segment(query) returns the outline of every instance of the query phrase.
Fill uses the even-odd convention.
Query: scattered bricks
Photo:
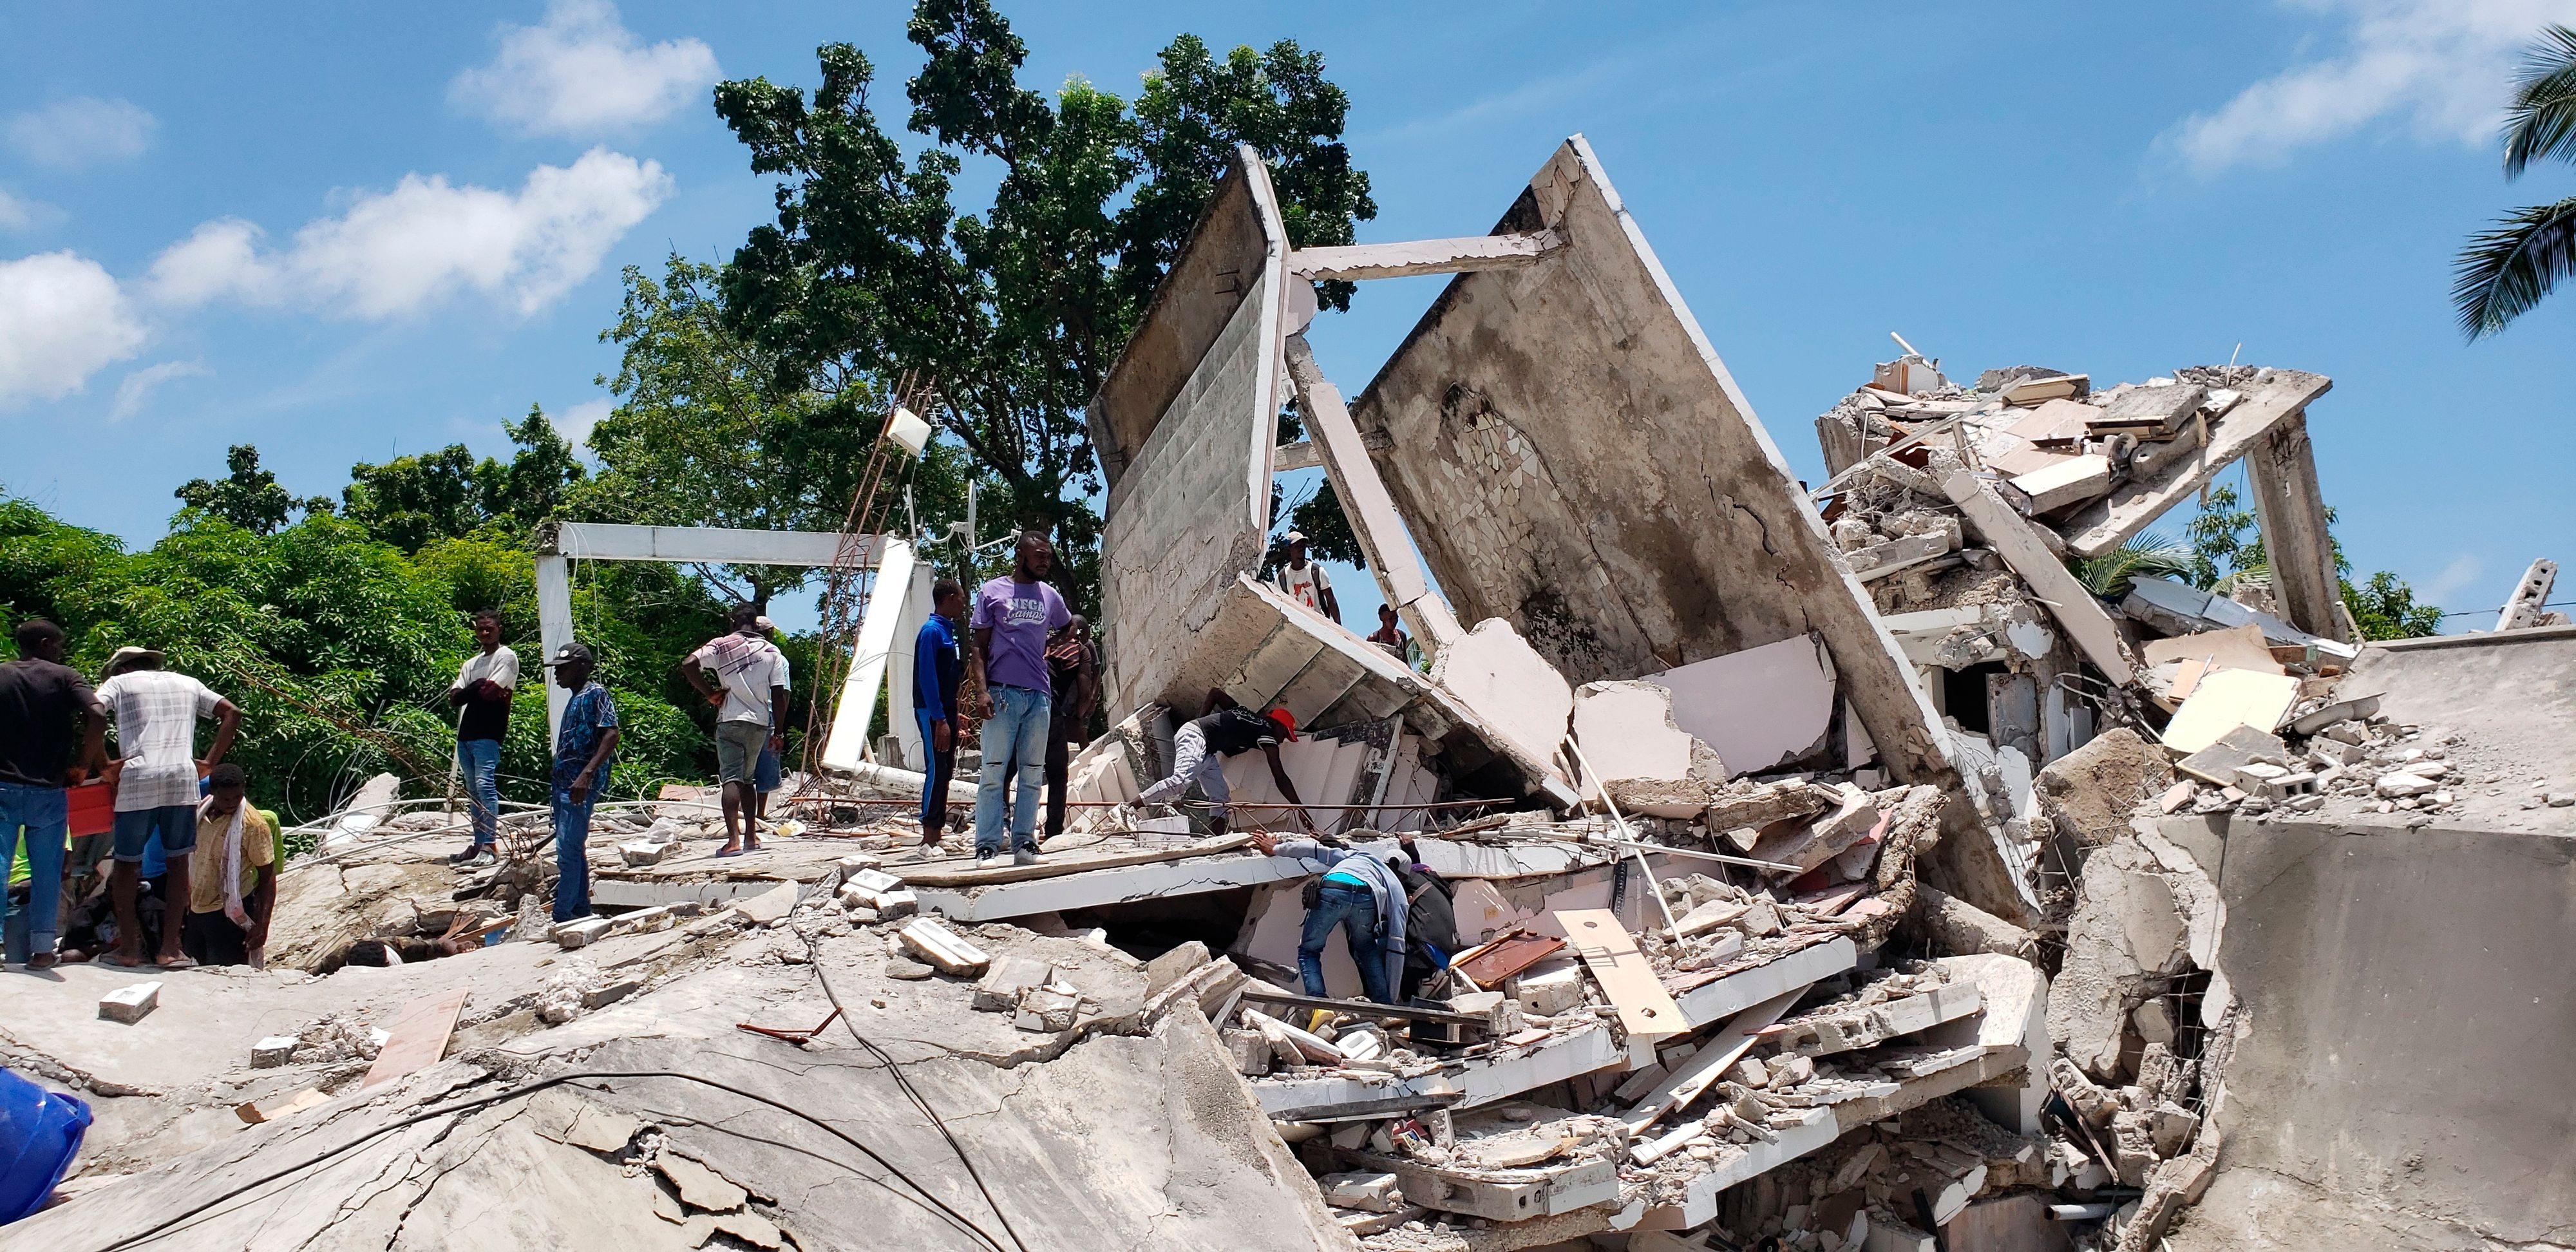
[[[912,915],[918,912],[918,897],[911,889],[901,889],[880,894],[855,906],[852,911],[872,911],[877,918],[890,919]]]
[[[2114,1096],[2094,1083],[2068,1058],[2058,1055],[2050,1063],[2049,1076],[2053,1089],[2067,1100],[2069,1104],[2085,1122],[2097,1126],[2107,1123],[2119,1112],[2119,1104]]]
[[[661,862],[671,845],[646,842],[632,842],[618,845],[617,849],[624,864],[629,867],[642,867],[655,865]]]
[[[1054,980],[1056,971],[1050,963],[1027,957],[1011,957],[998,962],[976,986],[971,1007],[979,1011],[1016,1013],[1020,1007],[1022,993],[1031,988],[1042,986]]]
[[[1485,1030],[1489,1036],[1499,1037],[1513,1033],[1523,1028],[1525,1021],[1521,1005],[1498,991],[1483,991],[1453,997],[1447,1003],[1451,1011],[1485,1018]]]
[[[836,864],[844,883],[848,882],[860,871],[876,869],[882,864],[881,858],[871,853],[863,852],[841,858]]]
[[[2123,1111],[2114,1115],[2110,1122],[2112,1162],[2120,1185],[2128,1187],[2143,1187],[2157,1162],[2153,1135],[2154,1117],[2151,1113]]]
[[[896,891],[903,887],[903,881],[894,875],[876,869],[863,867],[854,872],[845,872],[843,878],[844,890],[854,887],[868,892],[881,894]]]
[[[98,1000],[98,1018],[128,1024],[138,1022],[157,1008],[157,998],[163,983],[152,981],[127,986],[108,993]]]
[[[1344,1172],[1324,1175],[1317,1179],[1326,1203],[1334,1207],[1379,1212],[1393,1212],[1402,1209],[1406,1203],[1399,1188],[1397,1176],[1391,1173],[1363,1172]]]
[[[555,925],[550,937],[561,947],[567,949],[578,949],[606,936],[613,924],[611,919],[592,915]]]
[[[1727,1072],[1728,1079],[1750,1088],[1764,1088],[1769,1086],[1771,1081],[1768,1069],[1759,1057],[1746,1056]]]
[[[1256,1031],[1240,1029],[1226,1029],[1223,1034],[1232,1063],[1239,1073],[1249,1077],[1262,1077],[1271,1071],[1272,1051],[1268,1040]]]
[[[643,979],[630,977],[584,992],[580,999],[584,1010],[596,1010],[618,1002],[642,988]]]
[[[1771,1076],[1771,1085],[1778,1088],[1796,1087],[1813,1079],[1816,1072],[1814,1059],[1804,1056],[1793,1056],[1779,1062],[1774,1067]]]
[[[256,1069],[277,1068],[290,1063],[293,1053],[299,1042],[297,1036],[265,1036],[254,1043],[251,1053],[251,1066]]]
[[[982,974],[990,965],[991,959],[979,948],[963,939],[936,918],[922,917],[904,926],[896,936],[902,947],[921,960],[952,976],[970,977]]]
[[[2193,783],[2186,780],[2177,782],[2160,797],[2158,803],[2159,811],[2164,814],[2170,814],[2193,801],[2199,788]]]
[[[1081,999],[1078,992],[1069,986],[1058,984],[1029,987],[1022,992],[1014,1025],[1019,1030],[1037,1033],[1060,1032],[1071,1028],[1080,1009]]]

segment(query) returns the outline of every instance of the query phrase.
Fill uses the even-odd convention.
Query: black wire
[[[698,1083],[774,1108],[813,1125],[848,1144],[920,1193],[929,1205],[888,1187],[893,1195],[944,1218],[998,1252],[1005,1252],[1001,1244],[902,1170],[853,1137],[810,1114],[782,1102],[699,1075],[673,1071],[582,1071],[554,1076],[504,1091],[445,1105],[382,1125],[306,1160],[283,1167],[231,1189],[140,1232],[102,1246],[97,1252],[118,1252],[154,1238],[218,1206],[266,1184],[313,1167],[381,1137],[419,1123],[520,1097],[580,1079],[669,1078]]]
[[[900,1089],[946,1139],[987,1203],[1021,1252],[1027,1252],[1027,1246],[983,1179],[964,1147],[940,1116],[912,1085],[898,1062],[878,1045],[857,1031],[854,1018],[833,991],[825,974],[818,945],[812,936],[800,930],[796,932],[808,948],[809,964],[840,1019],[858,1044],[881,1061]]]
[[[2444,618],[2463,616],[2480,616],[2488,614],[2501,613],[2506,606],[2499,606],[2493,609],[2467,610],[2446,613],[2439,615]],[[2563,600],[2542,604],[2534,607],[2544,609],[2576,605],[2576,600]]]

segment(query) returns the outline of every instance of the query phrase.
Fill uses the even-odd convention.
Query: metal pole
[[[1576,740],[1570,736],[1566,741],[1583,773],[1591,777],[1600,788],[1602,801],[1617,828],[1625,835],[1634,835],[1608,791],[1607,782],[1590,763]],[[1665,919],[1668,933],[1676,927],[1675,919],[1661,893],[1659,883],[1643,855],[1643,843],[1639,840],[1628,845],[1635,855],[1638,866],[1646,875],[1650,891]]]

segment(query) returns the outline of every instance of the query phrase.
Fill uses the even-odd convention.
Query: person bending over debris
[[[990,580],[978,589],[970,621],[976,646],[969,660],[971,681],[979,678],[984,691],[976,711],[983,720],[982,759],[976,806],[976,847],[978,859],[997,862],[1003,851],[1003,822],[1008,816],[1014,864],[1037,864],[1036,830],[1047,733],[1051,721],[1052,685],[1045,653],[1050,638],[1070,624],[1071,614],[1060,594],[1046,581],[1053,568],[1053,548],[1046,535],[1031,529],[1018,538],[1012,574]]]
[[[692,687],[720,709],[715,734],[727,840],[715,856],[737,856],[761,846],[756,826],[746,831],[744,824],[755,808],[757,763],[762,752],[783,745],[790,671],[783,653],[761,634],[757,607],[740,603],[731,610],[732,631],[710,641],[682,660],[681,670]]]
[[[1243,708],[1221,690],[1210,690],[1202,717],[1183,723],[1175,733],[1173,774],[1148,786],[1139,793],[1138,804],[1177,803],[1194,781],[1215,808],[1210,824],[1213,833],[1222,835],[1228,827],[1229,786],[1223,775],[1223,758],[1258,748],[1264,753],[1275,785],[1291,804],[1303,804],[1279,757],[1279,744],[1296,739],[1295,718],[1287,710],[1275,708],[1262,715]]]
[[[919,816],[924,858],[935,855],[947,827],[948,792],[955,768],[958,704],[963,668],[957,626],[966,611],[963,588],[953,580],[939,579],[933,586],[934,612],[917,634],[913,680],[916,722],[925,751],[925,783]]]
[[[498,611],[487,609],[474,614],[472,629],[479,651],[465,659],[448,693],[449,704],[457,709],[456,757],[466,785],[473,834],[468,847],[448,860],[468,869],[488,867],[496,861],[499,798],[497,772],[520,667],[515,652],[501,642],[503,630]]]
[[[203,965],[243,965],[264,969],[264,954],[275,901],[276,830],[245,801],[246,777],[237,764],[217,765],[208,775],[209,794],[198,810],[195,847],[189,854],[188,910],[180,927],[182,945],[188,956]]]
[[[559,876],[554,895],[552,917],[558,924],[590,914],[587,842],[591,814],[599,784],[606,781],[620,732],[617,712],[607,689],[593,680],[594,661],[589,648],[578,643],[565,643],[547,663],[558,685],[573,693],[562,714],[552,767],[551,806]]]
[[[1098,655],[1087,618],[1077,613],[1047,650],[1051,684],[1060,697],[1053,702],[1045,761],[1047,800],[1043,841],[1054,839],[1063,832],[1066,813],[1069,767],[1073,743],[1088,740],[1086,729],[1098,696]]]
[[[1454,886],[1425,866],[1406,857],[1390,856],[1385,862],[1402,884],[1407,897],[1406,930],[1409,940],[1402,954],[1401,976],[1397,991],[1399,1004],[1411,1001],[1417,991],[1448,965],[1450,954],[1459,950],[1454,910]]]
[[[1326,996],[1321,954],[1336,926],[1342,928],[1368,1000],[1378,1003],[1396,1003],[1390,993],[1407,947],[1407,901],[1404,886],[1387,864],[1366,853],[1313,840],[1276,841],[1265,831],[1246,832],[1264,855],[1297,859],[1308,872],[1323,875],[1306,886],[1306,912],[1297,957],[1306,995]]]
[[[29,619],[14,629],[20,660],[0,665],[0,866],[14,861],[22,832],[29,875],[27,967],[37,971],[54,966],[68,824],[68,788],[103,766],[106,711],[84,677],[62,663],[65,634],[49,620]],[[0,923],[8,917],[8,905],[0,902]]]
[[[239,727],[239,709],[192,677],[163,670],[161,652],[126,646],[110,657],[107,680],[96,691],[117,726],[122,765],[116,785],[112,894],[118,926],[118,947],[103,959],[128,968],[145,964],[134,901],[146,848],[156,836],[167,863],[167,901],[191,899],[189,862],[198,827],[198,779],[221,762]],[[180,969],[196,963],[182,953],[180,928],[165,916],[156,963]],[[217,734],[204,760],[193,759],[194,723],[204,716],[217,719]]]

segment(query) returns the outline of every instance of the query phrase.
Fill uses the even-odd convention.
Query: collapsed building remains
[[[2557,1246],[2576,1222],[2567,1162],[2567,892],[2576,886],[2576,628],[2548,621],[2544,561],[2492,634],[2363,645],[2341,607],[2304,415],[2328,380],[2293,370],[2199,366],[2112,388],[2057,369],[2001,368],[1961,387],[1910,348],[1817,421],[1829,481],[1797,483],[1580,137],[1558,149],[1486,236],[1323,249],[1292,247],[1259,159],[1240,152],[1088,415],[1110,483],[1103,571],[1111,730],[1072,762],[1073,825],[1036,866],[909,858],[911,820],[868,818],[906,779],[865,745],[833,745],[834,778],[798,788],[799,836],[720,862],[712,806],[686,789],[603,812],[592,851],[597,918],[545,922],[550,858],[525,853],[459,879],[426,843],[459,820],[381,792],[286,873],[273,968],[176,973],[109,1006],[136,978],[85,964],[13,994],[0,1052],[98,1111],[89,1151],[51,1209],[0,1231],[0,1246],[822,1248],[1907,1249]],[[1290,806],[1252,753],[1229,763],[1234,827],[1327,838],[1437,875],[1462,947],[1420,998],[1372,1005],[1339,932],[1312,997],[1296,971],[1310,867],[1135,800],[1209,693],[1295,714]],[[1386,596],[1430,655],[1419,671],[1261,581],[1274,472],[1322,466]],[[2272,565],[2223,594],[2093,565],[2243,460]],[[1347,403],[1305,342],[1315,280],[1455,275],[1373,382]],[[920,574],[907,563],[860,629],[882,652],[920,615]],[[880,665],[856,665],[843,700],[872,701]],[[351,945],[391,940],[393,960],[350,965]],[[1291,401],[1308,438],[1279,439]]]

